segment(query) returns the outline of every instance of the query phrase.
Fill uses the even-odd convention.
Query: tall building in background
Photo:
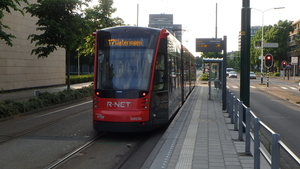
[[[150,14],[149,17],[149,22],[148,27],[160,28],[164,28],[168,30],[171,33],[180,41],[182,41],[182,25],[180,24],[173,24],[173,14]]]

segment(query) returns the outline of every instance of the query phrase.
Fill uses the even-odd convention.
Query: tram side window
[[[156,90],[160,90],[164,88],[164,79],[165,65],[165,61],[164,57],[165,58],[163,54],[159,54],[157,58],[156,65],[155,74],[154,85],[154,89]]]

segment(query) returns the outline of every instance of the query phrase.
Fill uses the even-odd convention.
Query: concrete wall
[[[20,12],[16,12],[12,10],[10,15],[6,13],[2,20],[3,24],[7,25],[11,28],[4,31],[11,33],[18,38],[13,39],[13,48],[7,45],[4,40],[0,40],[0,90],[11,90],[27,88],[40,87],[58,85],[65,84],[65,50],[58,48],[58,50],[48,56],[48,58],[42,58],[38,59],[36,55],[31,55],[31,51],[35,48],[35,41],[31,45],[30,39],[27,39],[30,34],[41,34],[41,32],[36,30],[37,26],[35,25],[39,18],[33,17],[29,14],[22,15]],[[29,0],[30,4],[36,2],[36,0]]]

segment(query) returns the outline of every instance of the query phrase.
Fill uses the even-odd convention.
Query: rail
[[[300,164],[300,160],[280,139],[280,134],[276,133],[264,123],[254,114],[249,107],[245,106],[241,100],[234,96],[232,92],[227,88],[226,93],[227,91],[227,110],[231,123],[234,124],[234,130],[238,131],[238,140],[245,141],[245,154],[253,155],[254,159],[254,169],[260,169],[261,163],[261,154],[271,167],[271,169],[288,168],[299,168]],[[272,135],[269,138],[268,135]],[[251,150],[251,144],[253,145]]]

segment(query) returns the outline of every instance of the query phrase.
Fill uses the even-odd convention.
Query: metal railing
[[[229,118],[231,118],[231,123],[234,124],[234,130],[238,131],[238,140],[245,141],[245,154],[253,155],[254,159],[254,169],[260,169],[261,163],[260,159],[261,155],[262,155],[271,167],[271,169],[288,168],[300,168],[300,160],[280,139],[280,134],[276,133],[264,123],[253,113],[249,107],[245,106],[241,100],[240,100],[227,88],[226,92],[227,96],[227,111],[229,114]],[[271,133],[271,138],[266,136]],[[253,146],[251,150],[251,143],[253,143]],[[242,117],[245,115],[247,117]],[[260,143],[265,143],[263,145]]]

